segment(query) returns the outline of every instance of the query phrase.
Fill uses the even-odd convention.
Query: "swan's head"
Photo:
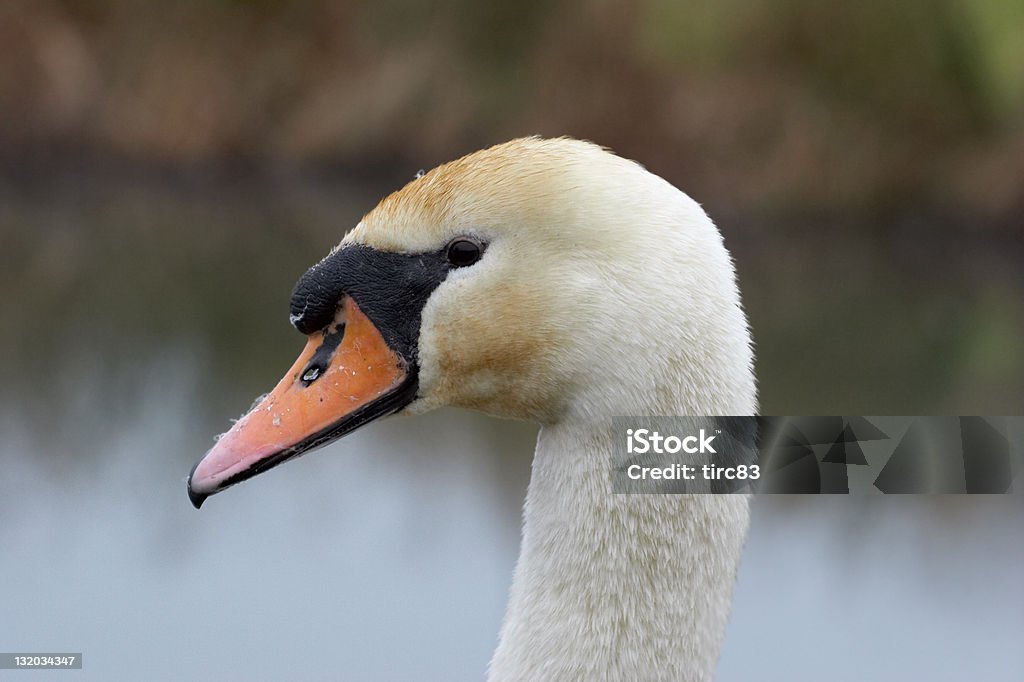
[[[197,506],[205,497],[388,414],[454,406],[543,423],[630,414],[752,414],[756,407],[750,341],[730,258],[714,225],[694,201],[659,177],[592,144],[573,140],[528,138],[493,147],[436,168],[385,199],[352,230],[330,254],[301,277],[291,296],[291,322],[308,339],[304,351],[276,388],[223,436],[191,473],[188,492]]]

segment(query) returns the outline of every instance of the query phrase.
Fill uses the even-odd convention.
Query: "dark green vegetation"
[[[909,204],[955,209],[985,228],[1009,229],[1024,200],[1024,4],[1010,0],[902,0],[890,3],[822,3],[809,0],[734,0],[695,4],[662,0],[587,2],[580,0],[444,0],[438,3],[253,0],[141,3],[130,0],[7,1],[0,11],[0,153],[8,172],[46,171],[72,153],[86,157],[272,172],[283,167],[391,175],[396,167],[416,169],[521,133],[566,134],[591,138],[645,163],[708,203],[759,211],[813,207],[874,214],[907,213]]]

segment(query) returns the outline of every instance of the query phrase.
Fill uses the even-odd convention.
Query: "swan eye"
[[[447,248],[447,259],[450,264],[455,267],[463,267],[471,265],[477,262],[480,258],[482,254],[482,249],[479,243],[466,239],[456,239],[449,244]]]

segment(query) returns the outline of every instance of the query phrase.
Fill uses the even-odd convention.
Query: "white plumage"
[[[432,170],[382,202],[341,242],[411,253],[437,249],[458,235],[475,235],[489,244],[482,260],[473,267],[453,272],[425,304],[419,345],[420,391],[407,413],[454,405],[542,423],[524,513],[522,546],[499,643],[488,672],[493,682],[561,680],[706,680],[713,677],[748,522],[748,499],[735,495],[664,496],[611,493],[612,416],[624,415],[748,415],[757,409],[751,343],[731,260],[717,229],[697,203],[659,177],[592,144],[573,140],[526,138],[487,149]]]

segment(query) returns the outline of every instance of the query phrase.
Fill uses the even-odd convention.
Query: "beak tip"
[[[198,461],[193,467],[189,474],[187,486],[188,496],[190,501],[196,510],[200,509],[202,505],[209,495],[205,493],[201,493],[196,491],[193,486],[193,477],[197,467],[200,465]]]
[[[200,493],[197,493],[189,487],[188,493],[190,501],[196,510],[200,509],[205,500],[207,499],[208,495]]]

